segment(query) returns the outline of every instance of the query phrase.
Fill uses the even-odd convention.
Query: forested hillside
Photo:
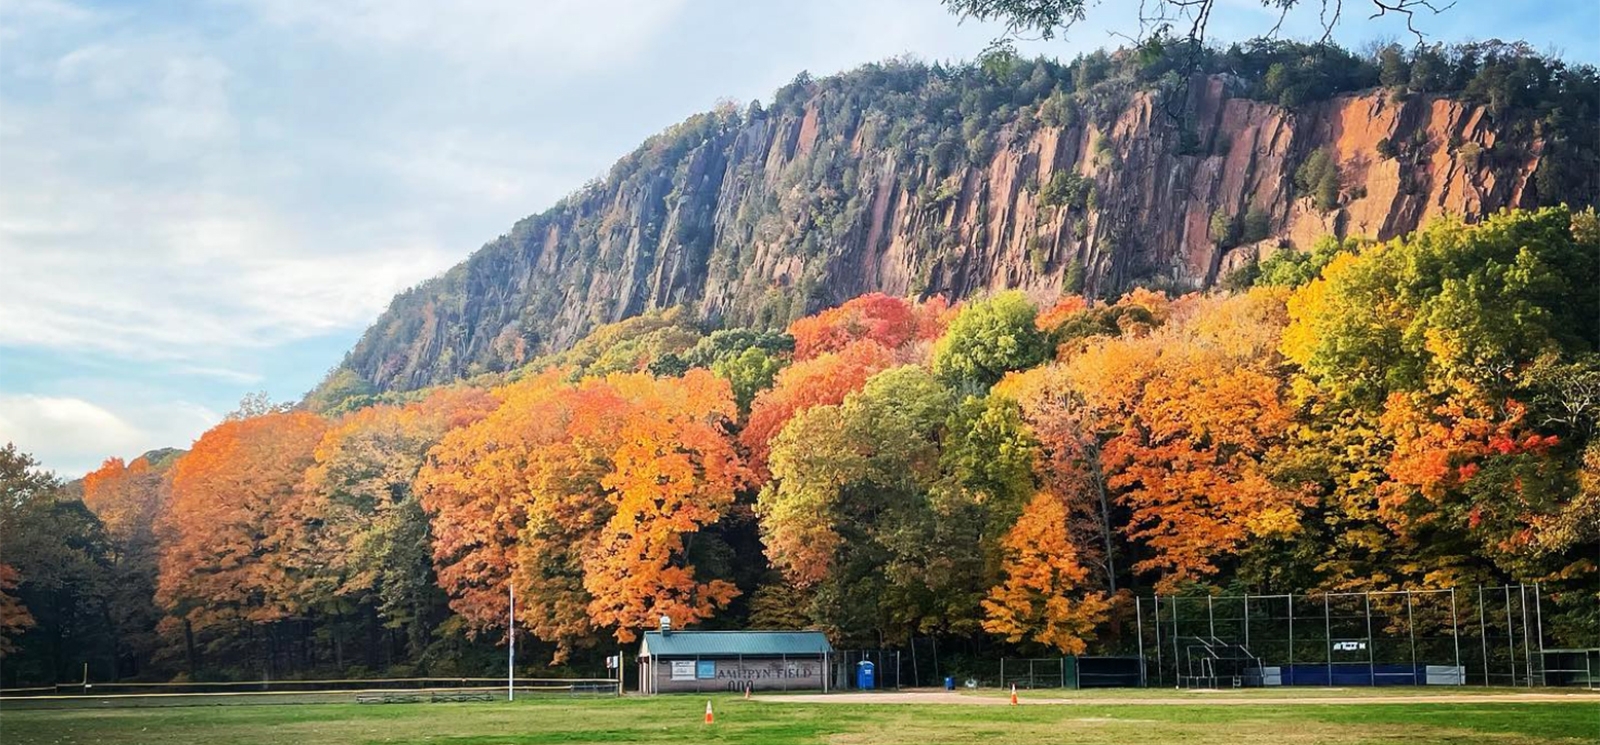
[[[541,355],[565,349],[600,325],[679,305],[703,324],[772,329],[864,293],[960,299],[1006,288],[1019,288],[1038,304],[1068,293],[1113,300],[1135,285],[1177,292],[1215,286],[1274,250],[1308,250],[1323,235],[1388,239],[1448,213],[1475,220],[1504,207],[1593,203],[1600,192],[1600,86],[1594,69],[1538,56],[1524,45],[1495,42],[1353,53],[1331,46],[1265,40],[1214,50],[1159,36],[1133,49],[1087,55],[1067,63],[993,55],[976,64],[945,65],[892,61],[817,80],[803,74],[766,103],[699,114],[651,139],[605,174],[543,212],[531,216],[448,272],[400,295],[352,350],[337,382],[348,390],[408,390],[516,368]]]
[[[1592,210],[1502,211],[1473,225],[1451,217],[1385,242],[1327,237],[1306,252],[1278,252],[1215,293],[1176,293],[1137,287],[1108,300],[1068,293],[1041,305],[1012,290],[963,302],[865,294],[773,330],[708,327],[676,308],[601,326],[567,349],[506,373],[400,394],[323,395],[304,407],[249,404],[180,453],[108,461],[73,489],[30,470],[25,454],[0,450],[0,665],[6,686],[78,679],[86,661],[95,680],[489,673],[503,664],[507,589],[518,593],[523,672],[564,664],[586,672],[665,613],[681,628],[823,628],[841,648],[896,646],[931,635],[948,654],[1131,653],[1130,608],[1135,596],[1456,587],[1536,580],[1547,594],[1540,629],[1555,646],[1592,646],[1600,628],[1600,281],[1600,222]],[[1477,599],[1462,592],[1460,614],[1474,617]]]

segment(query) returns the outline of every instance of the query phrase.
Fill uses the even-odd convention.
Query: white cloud
[[[547,71],[574,72],[627,62],[684,7],[684,0],[544,0],[535,4],[519,0],[459,0],[445,4],[431,0],[353,0],[345,2],[306,2],[302,0],[240,0],[270,22],[294,29],[304,29],[328,41],[408,54],[426,53],[470,69],[512,64],[544,65]]]
[[[259,205],[218,195],[115,190],[113,199],[90,199],[57,212],[11,218],[10,207],[26,202],[8,186],[0,185],[0,288],[0,344],[106,352],[143,358],[202,359],[220,349],[269,346],[366,323],[398,290],[447,266],[454,258],[428,245],[406,244],[404,236],[377,234],[394,242],[385,248],[359,244],[344,252],[316,251],[313,246],[333,241],[306,235]],[[56,226],[53,239],[43,238],[35,222]]]
[[[0,442],[10,442],[67,478],[74,478],[94,468],[111,454],[129,459],[151,449],[177,444],[185,447],[194,434],[216,423],[221,417],[209,409],[182,402],[163,404],[162,417],[154,427],[142,428],[131,423],[127,417],[82,398],[0,394]]]
[[[27,33],[79,24],[93,18],[95,14],[87,9],[59,0],[0,0],[0,41],[16,39]]]
[[[363,221],[376,229],[351,236],[352,221],[328,214],[294,214],[277,205],[295,183],[272,183],[282,172],[243,145],[230,89],[232,72],[219,58],[163,37],[85,44],[59,55],[49,69],[49,97],[5,96],[0,141],[0,257],[0,345],[98,351],[139,358],[204,361],[230,349],[263,347],[365,324],[399,290],[449,265],[451,257],[426,236],[392,232],[406,221]]]

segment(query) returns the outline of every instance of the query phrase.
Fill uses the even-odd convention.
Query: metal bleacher
[[[1179,686],[1194,689],[1257,687],[1262,685],[1262,661],[1244,645],[1226,641],[1214,636],[1180,637],[1179,641],[1185,651],[1183,664],[1179,672]]]

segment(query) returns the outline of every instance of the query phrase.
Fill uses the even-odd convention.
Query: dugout
[[[834,685],[829,670],[834,651],[823,633],[811,631],[675,631],[665,630],[645,632],[638,656],[640,692],[648,694],[675,692],[743,691],[747,686],[754,690],[830,690]]]

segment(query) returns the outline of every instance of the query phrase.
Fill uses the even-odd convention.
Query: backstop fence
[[[1512,585],[1495,587],[1297,594],[1211,596],[1177,595],[1136,598],[1134,612],[1137,649],[1146,685],[1205,688],[1288,685],[1470,685],[1501,686],[1576,685],[1600,688],[1600,639],[1582,648],[1553,649],[1546,646],[1543,599],[1538,585]]]

